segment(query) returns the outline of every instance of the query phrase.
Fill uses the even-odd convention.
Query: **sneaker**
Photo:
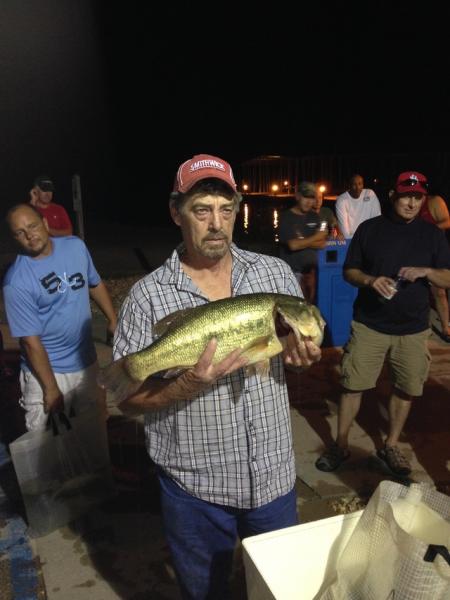
[[[383,446],[385,447],[377,451],[378,458],[382,460],[394,474],[401,476],[408,476],[411,472],[411,467],[409,462],[397,446]]]
[[[350,456],[350,452],[346,449],[340,448],[337,444],[333,444],[318,458],[315,464],[317,469],[323,471],[328,472],[336,470],[341,464],[343,462]]]

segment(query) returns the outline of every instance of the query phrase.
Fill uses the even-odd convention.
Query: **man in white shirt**
[[[366,220],[381,215],[381,210],[379,200],[373,190],[364,188],[364,181],[362,176],[358,174],[354,174],[351,178],[348,190],[337,197],[336,202],[336,214],[340,229],[346,239],[352,238],[359,224]]]

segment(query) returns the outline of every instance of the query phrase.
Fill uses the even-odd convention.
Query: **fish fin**
[[[115,403],[119,403],[139,388],[142,382],[133,380],[128,373],[126,366],[126,357],[123,357],[101,369],[97,381],[98,385],[113,395]]]
[[[269,375],[270,367],[270,359],[266,359],[257,362],[253,364],[249,365],[245,368],[246,374],[248,376],[255,375],[259,375],[263,379],[267,379]]]
[[[249,348],[247,348],[242,354],[248,359],[250,364],[246,366],[245,371],[247,376],[255,374],[260,375],[262,379],[267,379],[270,371],[270,358],[281,352],[283,348],[279,339],[275,336],[270,336],[259,340]]]
[[[158,337],[160,337],[172,328],[179,324],[186,316],[192,309],[188,308],[184,309],[177,310],[156,322],[153,327],[153,333]]]
[[[276,336],[267,336],[258,340],[249,347],[244,350],[243,354],[248,360],[250,364],[261,362],[281,352],[283,348],[279,340]]]

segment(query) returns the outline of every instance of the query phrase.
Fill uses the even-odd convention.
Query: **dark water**
[[[290,197],[248,196],[243,198],[235,225],[234,240],[241,247],[267,253],[276,256],[279,254],[279,220],[282,212],[292,207],[295,203],[294,198]],[[334,212],[334,201],[327,201],[322,205],[330,207]]]
[[[239,213],[236,220],[234,235],[234,239],[237,244],[242,247],[265,252],[272,255],[278,256],[278,245],[279,239],[278,235],[280,214],[291,207],[294,203],[294,199],[287,197],[276,197],[258,196],[256,197],[246,197],[242,200]]]

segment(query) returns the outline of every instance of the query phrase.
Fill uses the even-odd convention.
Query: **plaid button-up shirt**
[[[263,379],[258,375],[245,376],[243,368],[220,379],[207,391],[199,394],[193,401],[179,402],[167,408],[145,413],[145,428],[148,452],[155,463],[159,465],[187,492],[206,501],[241,508],[256,508],[289,492],[296,481],[289,406],[283,363],[280,355],[271,359],[269,378]],[[136,283],[122,306],[114,349],[115,358],[143,349],[154,341],[153,324],[177,310],[204,304],[209,301],[182,269],[179,258],[180,246],[162,266]],[[263,292],[302,295],[295,277],[286,263],[274,257],[243,251],[232,244],[232,296]]]

